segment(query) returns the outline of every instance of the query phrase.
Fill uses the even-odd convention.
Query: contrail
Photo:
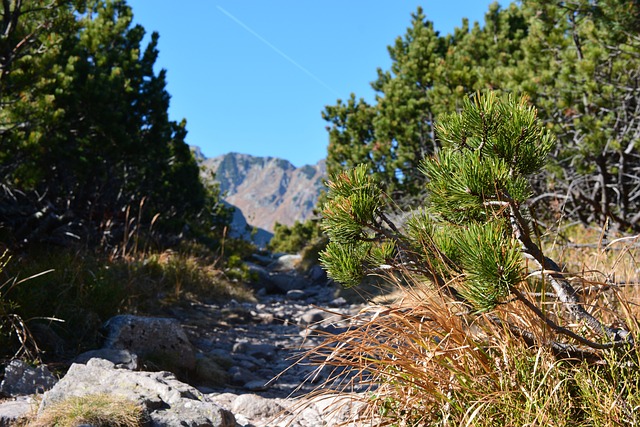
[[[217,8],[223,13],[247,31],[265,44],[288,61],[298,68],[310,77],[323,86],[327,89],[331,91],[334,95],[339,96],[339,94],[331,87],[310,71],[272,44],[241,21],[230,13],[218,5]]]

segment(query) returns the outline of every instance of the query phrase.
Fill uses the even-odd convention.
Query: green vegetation
[[[495,426],[500,425],[616,426],[639,424],[638,291],[623,285],[638,281],[637,236],[625,236],[626,231],[640,232],[640,158],[638,148],[640,113],[640,4],[621,0],[525,0],[505,7],[491,6],[482,25],[465,22],[450,35],[440,36],[419,8],[404,35],[388,48],[393,64],[372,85],[378,95],[372,104],[353,96],[325,109],[323,116],[329,124],[328,170],[332,177],[323,207],[322,234],[314,222],[278,225],[270,250],[303,253],[306,262],[318,254],[332,278],[352,288],[373,277],[398,286],[400,300],[360,312],[349,331],[333,336],[307,355],[318,364],[336,366],[335,374],[357,372],[357,382],[373,385],[359,419],[392,426],[453,425]],[[219,187],[203,185],[195,159],[185,142],[186,122],[169,121],[165,71],[155,72],[158,34],[143,47],[144,28],[132,24],[132,12],[124,0],[3,1],[0,58],[0,359],[19,355],[32,360],[82,351],[95,343],[98,326],[109,317],[123,311],[153,313],[185,299],[253,298],[240,283],[247,275],[241,261],[252,247],[226,237],[231,215],[221,202]],[[72,401],[60,411],[67,417],[109,406],[98,401]],[[42,325],[65,342],[63,348],[37,341],[29,329]],[[139,414],[119,424],[108,411],[109,425],[139,425]],[[54,415],[42,425],[68,425]],[[103,421],[81,415],[72,423]],[[587,245],[572,248],[566,235]],[[575,224],[601,229],[597,236]]]
[[[12,256],[0,275],[0,358],[22,355],[31,360],[70,356],[95,344],[98,326],[110,316],[124,311],[151,313],[166,304],[193,297],[215,300],[253,298],[237,280],[248,276],[240,261],[251,249],[247,244],[226,238],[232,212],[221,203],[219,187],[201,182],[199,166],[185,141],[186,121],[174,122],[168,117],[169,95],[166,90],[166,70],[155,71],[159,35],[153,32],[144,46],[145,29],[133,23],[132,11],[124,0],[3,1],[0,12],[4,30],[0,43],[0,247]],[[38,343],[29,329],[42,327],[62,338],[64,346]]]
[[[143,253],[131,257],[110,259],[104,256],[89,254],[83,251],[59,250],[39,252],[12,259],[1,274],[0,282],[10,284],[0,297],[6,320],[3,324],[3,345],[0,351],[0,357],[9,357],[16,352],[32,359],[42,357],[46,360],[70,356],[96,347],[99,343],[98,329],[105,320],[119,313],[162,313],[163,307],[191,299],[215,302],[221,302],[231,299],[246,301],[254,299],[251,291],[234,277],[247,279],[247,274],[239,267],[234,267],[212,258],[171,251],[160,253]],[[26,340],[20,336],[29,337],[28,329],[42,323],[64,341],[64,349],[52,347],[50,343]],[[5,324],[14,325],[13,330],[5,328]],[[17,318],[22,329],[15,327]]]
[[[308,220],[304,222],[295,221],[293,226],[289,227],[280,223],[276,223],[274,227],[274,235],[268,245],[268,249],[273,252],[292,253],[300,253],[307,245],[321,237],[321,231],[316,220]]]
[[[435,126],[441,150],[422,161],[420,170],[426,175],[427,199],[403,221],[393,221],[388,212],[393,203],[364,165],[338,174],[331,179],[322,224],[331,241],[320,257],[330,276],[348,286],[357,286],[366,276],[381,275],[405,291],[400,303],[376,308],[375,315],[361,315],[355,327],[308,353],[316,362],[342,368],[336,372],[356,372],[374,385],[366,416],[385,425],[497,425],[551,424],[571,426],[636,424],[640,385],[634,373],[640,360],[635,342],[638,330],[631,296],[609,276],[597,283],[586,274],[564,271],[546,253],[546,231],[536,221],[526,202],[536,195],[527,179],[541,170],[554,140],[526,100],[488,93],[465,100],[459,114],[445,115]],[[633,252],[626,252],[638,269]]]
[[[638,77],[640,41],[637,36],[640,8],[639,3],[619,0],[571,1],[526,0],[501,8],[496,4],[491,6],[482,24],[465,22],[450,35],[438,35],[420,8],[413,16],[406,33],[388,48],[392,63],[389,70],[378,70],[378,79],[371,84],[377,94],[374,104],[352,96],[324,109],[323,117],[329,124],[328,171],[331,176],[362,163],[401,209],[416,205],[425,195],[425,176],[418,172],[422,159],[442,149],[441,142],[436,138],[434,125],[441,115],[458,111],[470,93],[485,89],[528,96],[538,110],[539,118],[558,137],[547,166],[536,178],[537,198],[531,200],[536,210],[548,220],[579,221],[586,225],[610,223],[620,229],[640,231],[640,157],[637,153],[640,81]]]

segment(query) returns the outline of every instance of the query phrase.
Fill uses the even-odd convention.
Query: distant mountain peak
[[[215,180],[220,183],[220,188],[223,193],[225,201],[240,209],[249,225],[272,233],[276,222],[290,226],[296,221],[303,221],[311,217],[319,196],[324,187],[326,176],[326,167],[324,159],[314,165],[307,165],[297,168],[285,159],[273,157],[261,157],[232,152],[224,155],[199,161],[204,166],[203,176],[210,176],[210,172],[215,173]]]

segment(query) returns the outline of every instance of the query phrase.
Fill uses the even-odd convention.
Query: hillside
[[[286,160],[272,157],[259,157],[236,153],[228,154],[208,159],[201,157],[200,162],[204,167],[203,174],[215,173],[226,202],[240,209],[249,225],[272,233],[276,222],[287,225],[293,225],[295,221],[303,221],[311,217],[320,192],[324,187],[323,182],[326,176],[325,160],[322,160],[315,165],[307,165],[297,168]]]

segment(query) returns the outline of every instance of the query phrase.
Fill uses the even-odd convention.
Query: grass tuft
[[[143,408],[136,403],[121,397],[107,394],[93,394],[80,397],[73,397],[49,406],[34,420],[27,423],[25,427],[47,427],[51,426],[62,427],[73,427],[81,425],[91,425],[97,427],[140,427],[146,424],[146,414]]]

